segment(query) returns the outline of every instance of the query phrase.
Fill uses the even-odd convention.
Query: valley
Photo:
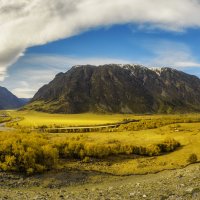
[[[93,114],[91,113],[74,115],[52,114],[43,113],[32,111],[6,111],[7,115],[7,121],[6,126],[15,130],[8,129],[0,133],[0,152],[6,152],[10,155],[9,160],[1,160],[1,168],[0,177],[1,181],[0,198],[6,197],[9,191],[9,199],[21,198],[38,199],[106,199],[107,194],[110,199],[136,199],[140,198],[151,199],[175,199],[181,196],[186,199],[190,199],[199,195],[198,185],[199,181],[198,171],[200,166],[196,164],[199,160],[200,150],[200,114],[153,115]],[[95,132],[86,132],[80,129],[80,132],[68,133],[59,131],[52,133],[40,127],[66,127],[93,126],[117,123],[130,119],[135,121],[120,125],[116,128],[104,128]],[[41,151],[37,144],[47,149],[48,160],[46,156],[45,162],[49,162],[49,165],[39,163],[41,168],[35,168],[34,160],[25,158],[23,152],[21,159],[26,159],[20,164],[22,168],[16,168],[17,160],[17,148],[23,148],[24,144],[33,150],[27,151],[27,155],[37,159],[37,151]],[[157,152],[156,144],[161,144],[167,140],[173,145],[173,140],[180,142],[180,147],[173,148],[167,152]],[[139,151],[133,152],[133,147],[143,147],[143,153]],[[12,144],[14,149],[10,153],[6,148],[8,144]],[[166,191],[162,184],[169,184],[171,185]],[[197,160],[190,160],[191,155],[197,155]],[[188,183],[188,179],[196,179],[192,185]],[[148,154],[147,148],[151,149],[151,154]],[[156,192],[152,191],[156,183]],[[163,183],[158,185],[157,180]],[[39,128],[32,131],[33,127]],[[147,187],[150,183],[153,187]],[[171,177],[175,175],[175,179]]]
[[[200,0],[111,0],[107,1],[95,0],[0,0],[0,167],[0,200],[200,200],[200,44]]]
[[[117,65],[87,66],[75,66],[66,73],[59,73],[48,85],[44,85],[26,105],[14,110],[0,110],[0,178],[1,182],[0,195],[2,199],[26,199],[143,199],[198,199],[200,191],[198,186],[199,182],[200,143],[199,82],[198,78],[170,68],[152,69],[136,65]],[[19,98],[13,97],[16,103]]]

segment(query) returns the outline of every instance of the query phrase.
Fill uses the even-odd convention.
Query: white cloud
[[[180,31],[190,27],[200,27],[200,0],[116,0],[30,0],[0,0],[0,73],[1,81],[4,77],[8,66],[14,63],[25,50],[29,47],[43,44],[63,38],[66,38],[74,35],[86,30],[99,26],[108,26],[114,24],[131,23],[164,29],[175,31]]]
[[[188,67],[186,68],[191,67],[200,67],[200,61],[199,63],[194,61],[195,62],[191,61],[188,61],[187,60],[183,61],[177,62],[176,61],[175,66],[185,68],[183,67]]]
[[[33,93],[36,91],[34,89],[30,89],[30,87],[24,88],[20,88],[22,87],[13,89],[13,94],[17,94],[19,97],[24,98],[29,98],[33,96]]]
[[[60,67],[63,71],[63,67],[67,67],[68,68],[74,65],[84,65],[88,64],[95,65],[99,65],[111,63],[122,63],[122,64],[130,62],[130,60],[117,59],[113,58],[94,58],[96,57],[90,58],[85,58],[69,56],[56,55],[52,54],[41,54],[43,55],[35,54],[30,54],[25,57],[24,57],[21,62],[23,62],[23,64],[32,65],[43,67],[51,67],[52,69]]]
[[[193,55],[189,47],[186,45],[182,43],[165,40],[157,40],[155,44],[155,41],[150,41],[145,44],[145,48],[149,50],[153,54],[153,58],[145,60],[145,62],[143,59],[143,63],[148,66],[162,67],[163,65],[167,67],[179,68],[200,67],[200,63]]]

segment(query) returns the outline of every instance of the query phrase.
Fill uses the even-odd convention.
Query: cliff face
[[[82,66],[75,66],[65,73],[59,73],[49,84],[42,87],[35,95],[26,108],[31,109],[41,111],[55,113],[71,113],[94,112],[130,113],[154,113],[161,112],[184,111],[200,111],[200,80],[196,77],[170,68],[150,69],[136,65],[114,65],[92,66],[88,65]]]

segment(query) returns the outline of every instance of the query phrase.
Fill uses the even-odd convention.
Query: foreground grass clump
[[[0,138],[0,169],[4,171],[12,171],[23,172],[28,174],[32,174],[38,172],[42,172],[56,167],[59,158],[72,159],[81,159],[84,161],[89,159],[87,158],[105,158],[112,155],[126,154],[127,155],[134,154],[142,156],[156,156],[160,155],[164,153],[173,151],[180,146],[180,143],[172,139],[168,139],[158,144],[142,145],[138,146],[130,143],[125,144],[119,141],[110,141],[106,144],[99,144],[96,142],[91,143],[90,141],[87,141],[79,136],[75,137],[71,137],[63,136],[59,138],[55,138],[50,135],[39,134],[31,133],[1,133]]]

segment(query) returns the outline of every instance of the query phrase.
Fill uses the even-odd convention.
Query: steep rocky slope
[[[60,73],[56,75],[55,79],[48,84],[42,87],[35,95],[27,108],[45,112],[70,113],[95,112],[129,113],[147,113],[168,112],[179,111],[183,112],[188,111],[200,111],[200,79],[194,76],[169,68],[151,69],[137,65],[122,65],[110,64],[112,65],[93,66],[89,65],[81,66],[75,66],[65,73]]]

